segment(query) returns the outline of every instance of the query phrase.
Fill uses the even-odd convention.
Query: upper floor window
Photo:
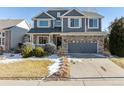
[[[57,12],[57,17],[60,17],[61,15],[61,13],[59,12]]]
[[[41,27],[50,27],[50,21],[48,20],[39,20],[38,22],[38,26]]]
[[[81,20],[78,18],[72,18],[69,20],[69,24],[68,24],[70,28],[80,28],[81,26]]]
[[[89,19],[89,23],[87,24],[89,24],[89,28],[98,28],[98,19]]]
[[[5,33],[4,32],[0,32],[0,37],[5,37]]]

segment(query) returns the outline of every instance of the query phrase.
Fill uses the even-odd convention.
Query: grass
[[[124,58],[111,58],[110,60],[119,66],[124,69]]]
[[[10,78],[17,77],[21,77],[19,78],[24,77],[28,77],[26,78],[31,77],[43,77],[47,76],[49,72],[48,70],[48,66],[53,64],[54,63],[48,60],[24,60],[24,61],[12,63],[6,64],[0,64],[0,77],[12,77]]]

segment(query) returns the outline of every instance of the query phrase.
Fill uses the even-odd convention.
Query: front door
[[[56,39],[57,49],[59,49],[61,47],[62,43],[62,38],[60,36],[56,38],[57,40]]]

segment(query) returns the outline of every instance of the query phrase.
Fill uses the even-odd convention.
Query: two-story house
[[[103,31],[102,33],[102,22],[103,16],[97,13],[93,12],[85,12],[87,11],[82,12],[76,9],[68,10],[64,10],[60,9],[52,10],[52,9],[45,12],[43,12],[34,17],[33,16],[34,26],[29,32],[31,38],[30,38],[32,43],[38,45],[38,44],[53,43],[58,47],[60,47],[64,49],[66,53],[99,53],[103,52],[104,48],[104,39],[106,35]]]

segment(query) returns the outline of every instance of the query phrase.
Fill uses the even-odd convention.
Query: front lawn
[[[0,77],[4,77],[2,78],[6,77],[8,78],[17,77],[21,78],[22,77],[37,77],[35,78],[39,77],[43,77],[47,76],[49,72],[48,67],[49,66],[53,64],[54,63],[48,60],[23,60],[23,61],[11,63],[5,64],[0,64]]]
[[[124,69],[124,58],[111,58],[110,60],[116,64]]]

